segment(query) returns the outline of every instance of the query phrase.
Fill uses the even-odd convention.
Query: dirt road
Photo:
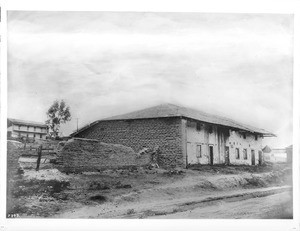
[[[150,203],[132,203],[116,206],[116,204],[109,204],[94,206],[87,206],[61,214],[56,218],[61,218],[65,217],[72,218],[151,218],[159,219],[172,218],[202,218],[206,219],[213,218],[232,218],[291,218],[292,211],[291,192],[291,187],[269,187],[271,188],[253,189],[238,191],[233,191],[224,193],[220,193],[208,196],[202,196],[163,201],[158,201]]]
[[[187,211],[170,214],[163,215],[159,216],[153,216],[150,218],[161,219],[200,219],[202,218],[207,219],[211,218],[218,219],[280,219],[292,219],[292,204],[290,192],[283,192],[264,197],[252,198],[247,199],[243,200],[233,199],[230,200],[226,199],[218,201],[209,206],[197,208],[192,209]]]

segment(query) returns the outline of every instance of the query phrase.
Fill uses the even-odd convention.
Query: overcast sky
[[[70,106],[73,119],[62,128],[65,135],[76,129],[76,118],[79,118],[79,127],[98,119],[164,103],[173,103],[228,117],[247,124],[268,130],[278,135],[278,138],[265,138],[263,143],[275,147],[284,147],[292,144],[292,137],[293,21],[292,15],[274,14],[214,14],[192,13],[125,13],[103,12],[31,12],[11,11],[8,15],[8,117],[37,121],[45,121],[47,109],[55,99],[64,99]]]

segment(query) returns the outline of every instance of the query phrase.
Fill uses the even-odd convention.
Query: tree
[[[66,123],[66,122],[71,120],[71,118],[70,107],[66,105],[66,104],[63,99],[59,102],[58,100],[55,100],[53,104],[51,106],[46,113],[47,115],[46,125],[48,126],[48,133],[51,138],[57,138],[59,133],[60,125]]]

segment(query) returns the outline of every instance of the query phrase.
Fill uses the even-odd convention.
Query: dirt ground
[[[247,199],[233,198],[230,200],[227,199],[215,201],[208,205],[203,206],[199,206],[195,208],[189,208],[184,211],[180,212],[157,216],[153,216],[150,218],[161,219],[194,219],[200,218],[229,219],[293,219],[292,206],[291,191],[284,191],[286,192],[277,193],[266,196],[260,197],[251,197]]]
[[[124,170],[108,170],[100,172],[76,174],[65,174],[58,171],[52,164],[46,162],[41,166],[41,170],[37,172],[27,164],[22,163],[25,170],[22,177],[14,179],[14,187],[8,199],[7,217],[15,217],[26,218],[30,217],[51,218],[186,218],[228,218],[227,208],[231,209],[232,213],[238,213],[241,205],[245,210],[243,218],[256,218],[261,215],[250,209],[252,203],[262,205],[266,203],[270,205],[270,211],[279,205],[284,214],[276,213],[264,218],[291,218],[291,210],[287,209],[291,206],[292,200],[287,186],[291,184],[291,167],[287,165],[247,166],[196,166],[192,169],[175,169],[171,170],[135,168]],[[274,202],[274,198],[281,198],[282,200]],[[239,216],[230,216],[230,218],[242,218]],[[286,205],[286,209],[282,210],[282,205]],[[221,210],[226,213],[217,212]]]

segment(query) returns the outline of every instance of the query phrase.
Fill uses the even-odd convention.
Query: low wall
[[[184,151],[183,149],[184,145],[183,144],[184,140],[182,135],[185,128],[183,127],[181,118],[155,118],[153,119],[120,120],[101,121],[86,129],[77,134],[76,137],[81,138],[96,139],[102,142],[116,144],[121,144],[133,148],[134,152],[138,152],[144,148],[148,148],[153,149],[158,146],[160,151],[158,158],[158,165],[165,168],[176,167],[185,167],[185,158],[183,155]]]
[[[23,151],[21,146],[23,145],[18,142],[11,141],[7,141],[7,175],[8,179],[12,179],[18,172],[19,167],[20,169],[19,160],[20,155],[21,157],[22,151]]]
[[[59,154],[60,170],[66,172],[73,172],[96,171],[106,169],[122,168],[126,167],[135,166],[144,166],[150,163],[152,158],[150,153],[146,153],[142,155],[140,155],[133,150],[132,148],[117,144],[110,144],[101,142],[97,140],[74,138],[65,143]]]

